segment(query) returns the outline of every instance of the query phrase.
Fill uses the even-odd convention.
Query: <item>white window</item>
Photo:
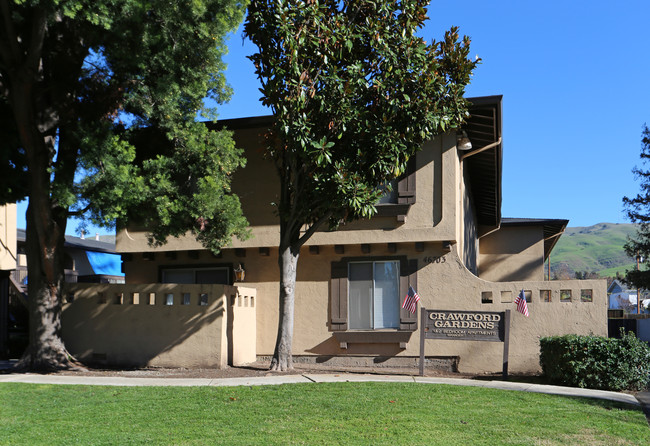
[[[399,277],[400,268],[399,261],[373,261],[371,262],[351,262],[348,266],[348,299],[349,325],[350,329],[372,329],[399,328]]]
[[[229,270],[225,267],[215,267],[211,268],[167,268],[162,270],[162,283],[189,284],[229,284]]]

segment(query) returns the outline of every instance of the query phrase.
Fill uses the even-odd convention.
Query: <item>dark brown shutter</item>
[[[414,154],[408,162],[406,172],[398,181],[398,204],[413,204],[416,200],[416,158]]]
[[[346,262],[332,262],[331,267],[330,302],[330,331],[344,331],[348,329],[348,270]]]
[[[415,331],[417,328],[417,319],[418,311],[411,313],[406,309],[400,308],[408,291],[408,287],[411,286],[417,291],[417,259],[413,259],[406,262],[401,262],[400,281],[400,296],[399,300],[400,310],[400,330],[411,331]],[[417,308],[419,311],[419,304]]]

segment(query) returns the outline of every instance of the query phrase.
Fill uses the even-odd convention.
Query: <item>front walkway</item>
[[[199,378],[161,378],[74,376],[58,375],[24,374],[0,374],[0,382],[12,382],[45,384],[124,386],[238,386],[271,385],[299,383],[346,382],[407,382],[469,386],[550,394],[566,396],[594,398],[604,399],[639,406],[643,404],[632,395],[624,393],[587,389],[494,380],[490,381],[467,379],[396,375],[352,374],[348,373],[328,374],[275,375],[260,377],[222,378],[217,379]],[[650,405],[650,394],[646,402]]]

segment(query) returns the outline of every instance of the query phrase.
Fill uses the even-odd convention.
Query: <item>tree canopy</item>
[[[650,170],[646,167],[650,160],[650,130],[645,124],[642,131],[641,150],[640,156],[642,165],[634,168],[633,173],[640,182],[640,192],[634,197],[623,197],[623,203],[627,216],[631,222],[637,224],[637,231],[635,235],[629,238],[624,247],[627,254],[631,257],[639,260],[644,266],[643,268],[627,271],[625,281],[636,288],[650,289],[650,255]]]
[[[0,132],[0,203],[6,203],[28,198],[27,225],[30,313],[30,365],[38,369],[66,362],[67,355],[60,341],[60,291],[63,278],[62,250],[67,220],[70,216],[84,216],[96,224],[107,225],[127,219],[145,224],[152,233],[152,241],[163,242],[167,236],[179,235],[191,229],[214,251],[236,235],[245,235],[245,223],[237,198],[230,193],[230,174],[244,162],[229,133],[209,131],[196,117],[215,119],[216,109],[206,107],[205,97],[221,103],[230,95],[223,73],[226,34],[234,30],[243,17],[245,2],[230,0],[163,1],[159,0],[0,0],[0,116],[4,122]],[[135,152],[134,138],[142,137],[144,128],[156,130],[161,154],[155,150],[145,157]]]
[[[333,229],[342,222],[372,216],[376,211],[375,204],[389,187],[389,182],[404,173],[408,160],[428,139],[459,126],[467,116],[468,102],[462,97],[478,60],[469,60],[469,37],[460,38],[456,27],[449,30],[441,41],[426,42],[416,34],[427,19],[426,0],[391,1],[277,0],[253,0],[249,6],[245,33],[259,49],[251,58],[261,81],[262,102],[272,109],[276,121],[268,134],[267,153],[275,161],[281,181],[280,201],[278,207],[281,228],[280,257],[282,276],[280,287],[280,327],[272,368],[291,368],[291,345],[295,270],[300,248],[316,230],[326,225]]]

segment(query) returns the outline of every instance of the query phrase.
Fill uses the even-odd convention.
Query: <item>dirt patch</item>
[[[227,367],[222,369],[210,368],[173,368],[159,367],[119,368],[87,367],[83,370],[69,370],[50,373],[51,375],[70,376],[111,377],[166,378],[187,378],[220,379],[246,377],[257,377],[287,375],[314,374],[340,374],[344,373],[374,375],[419,376],[419,369],[415,367],[399,367],[395,368],[383,367],[340,367],[328,365],[294,363],[294,369],[283,372],[270,372],[268,362],[257,362],[246,366],[236,367]],[[425,369],[425,376],[430,377],[463,378],[469,379],[496,380],[502,379],[501,374],[467,374],[431,369]],[[535,376],[518,376],[511,376],[509,380],[528,382],[541,382],[540,378]],[[6,360],[0,364],[0,374],[15,373],[11,368],[12,364]]]
[[[264,363],[256,363],[245,366],[239,367],[227,367],[222,369],[206,368],[178,368],[148,367],[128,369],[95,368],[89,367],[85,370],[53,372],[53,375],[74,376],[90,376],[101,377],[105,376],[122,377],[167,378],[193,378],[216,379],[246,377],[257,377],[287,375],[314,374],[338,374],[342,373],[388,375],[409,376],[417,376],[419,373],[418,369],[404,368],[348,368],[325,366],[310,364],[294,364],[294,369],[282,372],[269,372],[269,365]],[[458,373],[440,372],[429,370],[424,376],[441,377],[468,378],[476,378],[476,375],[466,375]]]

